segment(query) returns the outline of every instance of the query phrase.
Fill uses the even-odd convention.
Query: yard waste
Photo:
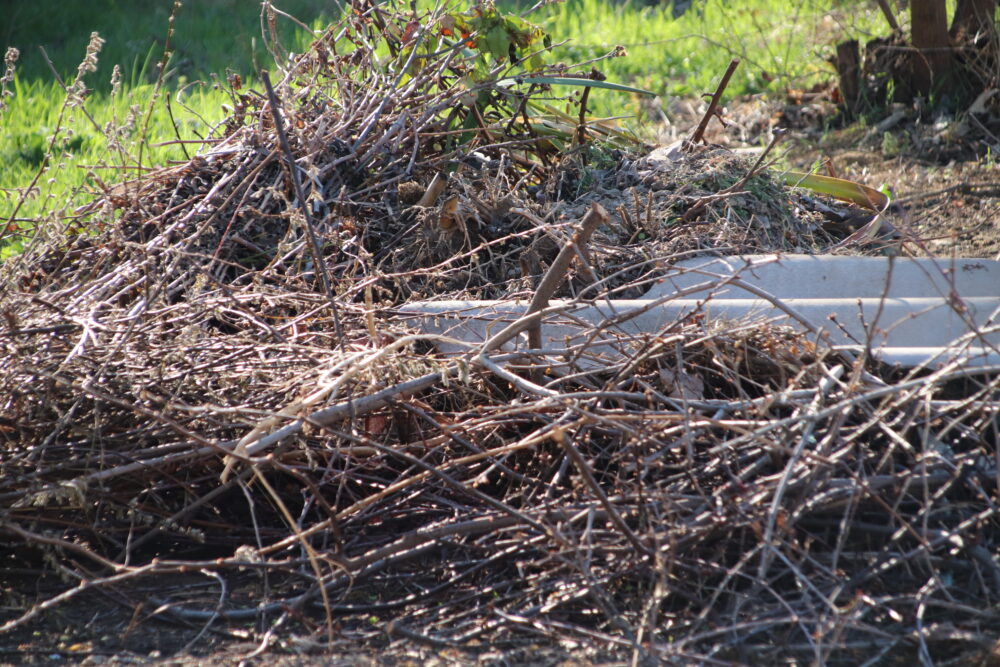
[[[970,366],[958,351],[931,364],[894,368],[862,348],[839,351],[786,324],[722,320],[693,309],[644,332],[580,318],[565,364],[537,349],[504,347],[570,300],[582,304],[641,297],[685,260],[773,253],[921,256],[919,239],[855,234],[880,215],[789,188],[782,179],[719,147],[689,144],[668,169],[650,164],[643,145],[611,122],[589,119],[583,94],[553,101],[556,86],[531,82],[529,53],[544,52],[545,34],[488,6],[464,15],[442,7],[421,15],[359,2],[304,53],[290,58],[268,91],[234,90],[235,111],[197,157],[109,188],[66,225],[54,220],[24,252],[0,266],[0,536],[0,582],[22,602],[0,610],[0,632],[20,632],[66,602],[102,592],[198,628],[243,627],[265,649],[291,651],[303,646],[380,646],[386,634],[439,650],[572,642],[574,654],[653,661],[852,661],[890,656],[973,654],[992,646],[1000,588],[997,443],[1000,430],[1000,368],[993,362]],[[481,343],[421,330],[398,312],[426,300],[530,300],[533,313],[513,316]],[[995,355],[996,324],[977,318],[981,345]],[[619,351],[595,364],[574,364],[602,346]],[[542,64],[539,76],[566,76],[566,66]],[[568,73],[600,82],[593,63]]]

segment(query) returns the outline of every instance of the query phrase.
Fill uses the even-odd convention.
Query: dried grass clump
[[[646,157],[621,162],[605,182],[580,188],[584,193],[563,209],[568,218],[581,218],[581,209],[595,201],[616,214],[613,218],[615,233],[610,235],[609,242],[618,245],[630,245],[640,241],[651,254],[668,255],[693,251],[713,251],[725,254],[770,252],[778,249],[790,252],[819,252],[836,240],[823,229],[828,220],[810,208],[795,192],[789,190],[767,170],[753,170],[752,162],[719,146],[688,146],[688,152],[674,161]]]
[[[529,637],[581,645],[636,660],[858,661],[892,655],[932,658],[986,646],[997,629],[1000,529],[997,505],[998,368],[971,370],[948,364],[931,373],[880,377],[874,364],[829,353],[802,335],[774,327],[706,321],[696,314],[644,340],[621,338],[622,359],[574,376],[557,376],[531,355],[499,353],[497,343],[448,359],[432,353],[433,336],[414,334],[382,311],[419,294],[530,294],[534,280],[567,241],[557,211],[539,198],[568,166],[553,154],[542,160],[529,122],[485,117],[479,143],[450,146],[443,124],[468,91],[438,86],[459,51],[442,49],[411,75],[404,49],[376,66],[374,43],[385,35],[405,35],[413,17],[360,6],[292,65],[278,87],[283,139],[265,95],[237,93],[238,110],[210,153],[123,186],[96,202],[91,213],[104,231],[69,238],[4,265],[0,343],[0,581],[32,598],[19,609],[0,610],[0,633],[22,628],[56,606],[100,590],[206,629],[228,622],[256,629],[261,646],[294,650],[340,640],[377,644],[385,634],[439,647],[515,646]],[[621,292],[639,288],[644,271],[672,256],[638,257],[629,265],[597,242],[579,280],[621,275]],[[414,208],[447,163],[464,163],[455,173],[432,203]],[[58,576],[27,584],[18,573],[41,566]],[[784,236],[755,231],[755,243],[781,250]],[[441,13],[419,18],[431,35]],[[702,168],[717,157],[699,152],[691,163]]]

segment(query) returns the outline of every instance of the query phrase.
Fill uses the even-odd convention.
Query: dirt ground
[[[911,151],[888,155],[879,147],[866,150],[854,148],[852,138],[856,131],[843,130],[828,138],[817,148],[804,142],[794,147],[790,153],[791,160],[800,168],[806,168],[822,157],[830,160],[838,176],[880,188],[887,185],[901,208],[891,218],[892,224],[907,237],[912,237],[923,243],[926,251],[938,256],[958,256],[996,259],[1000,253],[1000,171],[997,164],[986,158],[968,157],[962,160],[949,159],[942,162],[930,156]]]
[[[613,664],[613,659],[572,643],[536,645],[529,640],[505,647],[438,645],[429,637],[417,638],[391,626],[391,614],[358,619],[340,619],[345,625],[356,624],[347,635],[365,637],[363,645],[338,639],[328,646],[322,633],[288,631],[266,651],[267,641],[253,626],[215,624],[209,628],[179,624],[150,606],[134,608],[107,590],[99,596],[84,596],[46,612],[28,627],[0,637],[0,664],[62,664],[107,665],[143,664],[198,665],[268,664],[274,667],[298,665],[569,665]],[[912,124],[879,135],[866,128],[824,129],[821,122],[796,121],[783,144],[788,164],[801,170],[828,159],[831,173],[876,187],[888,186],[903,207],[890,221],[913,245],[935,254],[995,258],[1000,252],[1000,171],[989,155],[981,156],[983,146],[933,151],[912,138],[917,133]],[[741,139],[753,143],[766,124],[781,124],[781,114],[755,103],[729,113],[734,125],[725,135],[714,134],[711,138],[737,146]],[[7,618],[45,596],[45,590],[54,588],[27,570],[21,582],[1,582],[0,613]],[[973,663],[988,656],[968,656]]]
[[[270,667],[302,667],[325,666],[348,667],[417,666],[442,667],[454,665],[545,667],[617,664],[621,661],[569,640],[560,645],[526,639],[509,643],[501,647],[482,645],[452,646],[410,636],[391,626],[391,617],[362,619],[364,641],[337,638],[327,644],[325,633],[290,632],[274,643],[245,625],[216,624],[209,630],[176,622],[150,608],[132,608],[104,597],[92,597],[64,605],[43,615],[30,626],[4,636],[0,646],[0,665],[48,665],[53,664],[112,665],[158,664],[188,667],[196,665],[266,665]]]

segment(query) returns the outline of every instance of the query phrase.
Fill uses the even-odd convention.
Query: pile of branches
[[[233,90],[235,113],[209,151],[187,163],[121,185],[84,212],[101,233],[59,237],[4,264],[0,342],[0,582],[23,597],[19,608],[0,611],[0,633],[29,627],[52,608],[101,591],[128,605],[154,601],[158,616],[193,625],[193,634],[236,624],[260,628],[260,647],[299,650],[345,639],[377,643],[386,635],[435,648],[565,641],[637,660],[877,660],[889,653],[925,658],[988,647],[1000,591],[997,439],[1000,401],[996,369],[944,364],[938,370],[891,376],[867,360],[830,353],[802,334],[771,326],[706,321],[696,314],[646,338],[620,336],[618,357],[582,374],[555,374],[531,354],[501,352],[501,343],[537,324],[538,311],[457,358],[434,353],[435,336],[415,333],[387,310],[420,295],[554,294],[611,266],[586,262],[580,229],[574,245],[543,205],[583,162],[554,151],[524,93],[498,81],[543,38],[520,22],[505,23],[509,61],[472,78],[490,13],[401,15],[359,4],[262,92]],[[590,208],[588,234],[612,226],[598,206]],[[542,268],[509,273],[530,248]],[[632,279],[672,256],[641,257]],[[584,154],[580,127],[570,127],[568,141]],[[25,570],[54,575],[21,587]],[[564,280],[573,255],[580,274]]]

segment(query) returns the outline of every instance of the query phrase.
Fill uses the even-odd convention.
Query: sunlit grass
[[[720,0],[696,0],[687,12],[674,19],[671,4],[612,3],[601,0],[570,0],[546,7],[537,15],[556,40],[570,40],[556,52],[566,63],[586,61],[611,51],[619,44],[626,47],[629,57],[603,62],[601,68],[610,80],[620,81],[666,96],[691,97],[713,91],[731,59],[739,58],[742,62],[727,90],[727,96],[766,92],[781,93],[789,89],[803,89],[833,78],[833,70],[825,60],[833,54],[837,42],[852,36],[864,38],[885,31],[884,22],[874,2],[832,3],[828,0],[801,0],[791,3],[778,0],[749,0],[737,3]],[[622,113],[623,101],[629,111],[636,111],[634,103],[606,93],[593,95],[601,114]]]
[[[81,107],[68,105],[64,108],[65,93],[57,82],[18,80],[14,87],[15,93],[3,115],[3,131],[0,143],[0,164],[4,165],[0,188],[0,209],[5,219],[16,212],[15,222],[26,226],[41,213],[67,213],[88,198],[88,193],[154,166],[185,158],[192,147],[177,140],[196,140],[204,136],[207,130],[204,119],[222,116],[220,91],[195,86],[186,90],[184,96],[169,90],[170,100],[162,99],[145,120],[155,90],[153,84],[144,83],[122,89],[118,94],[98,93]],[[35,186],[29,196],[22,191],[34,181]],[[146,126],[148,141],[141,141],[141,129]],[[173,121],[166,107],[170,103]]]
[[[88,200],[92,193],[152,166],[185,159],[198,145],[187,143],[204,137],[226,115],[222,105],[230,101],[224,85],[227,71],[239,72],[250,86],[257,67],[274,67],[260,36],[260,3],[231,0],[192,0],[176,12],[173,35],[166,41],[173,2],[121,3],[111,0],[89,3],[67,3],[38,0],[31,3],[17,3],[10,15],[2,47],[17,47],[21,52],[7,107],[0,115],[0,222],[13,218],[5,244],[7,254],[21,245],[13,226],[30,229],[38,218],[61,216]],[[82,105],[67,105],[64,86],[72,83],[92,32],[97,32],[106,41],[98,55],[98,69],[83,78],[89,94]],[[288,50],[302,51],[313,35],[282,18],[276,25],[281,42]],[[327,20],[322,13],[331,6],[318,0],[292,0],[282,5],[309,16],[318,30]],[[161,80],[158,65],[168,44],[171,53]],[[120,68],[121,90],[112,91],[112,70]],[[163,84],[155,96],[157,79]]]

